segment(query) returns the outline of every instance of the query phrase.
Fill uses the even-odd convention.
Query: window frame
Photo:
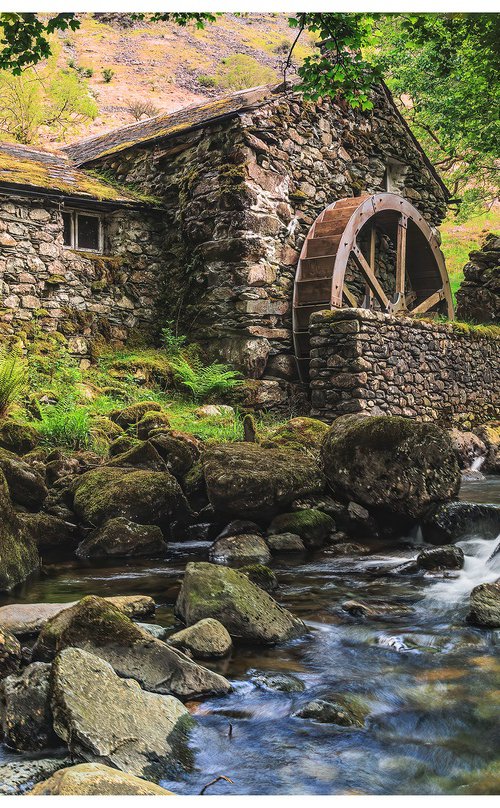
[[[71,242],[70,244],[63,243],[64,248],[82,252],[88,252],[98,254],[104,253],[104,218],[103,214],[98,212],[84,209],[63,209],[62,214],[69,214],[71,218],[70,222]],[[98,248],[80,247],[78,243],[78,219],[79,215],[95,218],[98,220]],[[64,238],[64,222],[63,220],[63,240]]]

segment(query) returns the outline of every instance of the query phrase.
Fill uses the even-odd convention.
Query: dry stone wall
[[[10,196],[0,199],[0,334],[5,335],[15,334],[30,337],[36,329],[48,332],[60,331],[68,340],[68,347],[73,354],[84,356],[88,354],[91,342],[99,334],[112,344],[120,345],[134,332],[149,339],[158,327],[157,302],[159,280],[161,276],[161,216],[143,211],[119,210],[105,216],[105,255],[100,255],[72,250],[63,245],[63,222],[59,205],[45,200],[27,200]]]
[[[315,313],[311,319],[311,360],[310,364],[312,415],[328,422],[344,413],[359,413],[400,415],[467,427],[500,418],[500,330],[492,329],[471,330],[452,323],[441,324],[405,317],[394,317],[361,309],[340,309]]]
[[[117,178],[161,198],[166,210],[166,237],[163,267],[167,294],[163,305],[167,315],[179,322],[183,330],[242,369],[249,376],[295,380],[296,368],[292,345],[291,310],[293,282],[301,245],[315,217],[328,203],[342,197],[383,190],[386,165],[391,158],[404,162],[406,169],[397,190],[419,208],[431,225],[438,226],[446,210],[443,192],[382,89],[375,94],[375,109],[367,114],[327,101],[317,104],[305,103],[292,94],[279,96],[235,117],[146,146],[131,148],[95,161],[91,166],[114,174]]]
[[[500,236],[490,232],[484,240],[480,250],[470,252],[469,261],[464,268],[464,279],[457,293],[457,309],[456,314],[458,319],[484,323],[491,323],[500,324]]]

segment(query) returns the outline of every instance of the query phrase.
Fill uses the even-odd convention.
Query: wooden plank
[[[424,300],[418,306],[411,310],[412,315],[425,313],[431,309],[435,305],[441,301],[444,297],[444,290],[440,289]]]
[[[401,214],[398,224],[397,235],[396,268],[396,294],[399,294],[403,300],[405,293],[406,271],[406,256],[407,234],[407,215]]]
[[[359,268],[363,274],[367,283],[385,310],[389,309],[389,300],[382,287],[373,272],[358,246],[355,244],[352,250],[352,254]]]
[[[351,293],[346,284],[343,285],[342,293],[352,307],[356,308],[358,307],[358,303],[356,297]]]

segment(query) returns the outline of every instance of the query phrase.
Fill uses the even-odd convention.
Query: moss
[[[286,423],[279,426],[271,432],[266,441],[262,443],[263,446],[271,448],[287,448],[291,450],[313,455],[314,457],[318,455],[324,437],[329,427],[321,421],[315,419],[302,417],[292,419]]]
[[[61,275],[56,274],[52,274],[54,275],[50,275],[45,281],[45,284],[49,286],[56,286],[65,283],[66,281],[65,277]]]
[[[329,515],[321,511],[314,509],[308,509],[291,513],[283,514],[276,516],[271,523],[269,530],[270,534],[292,533],[300,536],[306,547],[311,547],[320,546],[327,539],[329,535],[335,531],[335,522]]]
[[[276,590],[278,586],[277,578],[274,572],[267,566],[260,564],[252,564],[243,566],[239,570],[239,572],[244,574],[250,581],[258,586],[266,592],[272,592]]]

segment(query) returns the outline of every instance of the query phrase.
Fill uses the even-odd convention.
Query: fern
[[[21,398],[26,389],[28,380],[26,363],[19,357],[15,355],[8,355],[5,350],[0,353],[0,416],[4,416],[13,404]]]
[[[233,389],[242,383],[238,373],[225,364],[213,363],[205,366],[199,358],[192,358],[189,362],[182,356],[172,357],[170,363],[176,379],[183,386],[189,390],[195,401],[203,401],[217,393],[223,393]]]

